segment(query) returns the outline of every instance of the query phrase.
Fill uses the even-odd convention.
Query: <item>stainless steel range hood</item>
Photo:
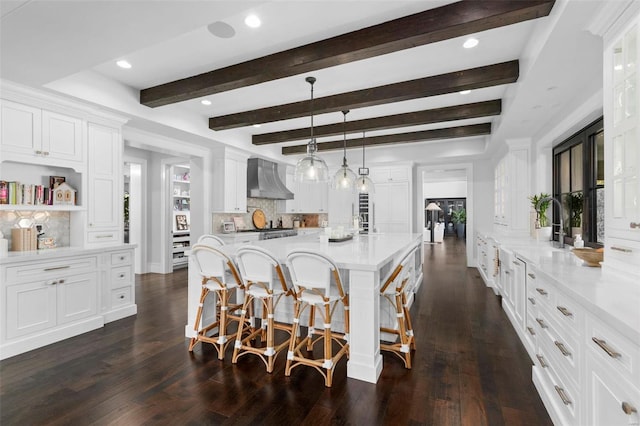
[[[250,158],[248,161],[247,176],[247,196],[253,198],[281,199],[285,200],[294,198],[294,194],[286,188],[280,179],[278,173],[278,164],[273,162],[258,158]]]

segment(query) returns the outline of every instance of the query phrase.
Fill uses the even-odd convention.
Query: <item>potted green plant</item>
[[[568,195],[568,200],[570,211],[570,224],[571,228],[572,236],[574,236],[578,234],[582,234],[582,228],[581,223],[584,204],[584,197],[583,192],[577,192]]]
[[[552,232],[547,215],[547,210],[551,201],[549,193],[540,193],[529,197],[529,199],[533,208],[536,212],[536,223],[535,225],[538,235],[545,239],[550,239]]]
[[[462,208],[452,212],[452,221],[456,226],[456,230],[458,238],[464,238],[465,233],[466,215],[466,209]]]

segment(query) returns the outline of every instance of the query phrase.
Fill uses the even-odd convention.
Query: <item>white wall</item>
[[[467,198],[467,183],[465,179],[460,181],[440,182],[425,182],[423,185],[423,199],[434,198]]]

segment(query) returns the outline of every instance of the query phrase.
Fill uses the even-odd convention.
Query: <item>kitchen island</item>
[[[295,249],[307,249],[328,255],[334,259],[340,269],[344,280],[348,282],[350,309],[350,355],[347,367],[347,376],[372,383],[376,383],[382,370],[382,357],[380,353],[380,300],[379,293],[381,281],[385,279],[395,265],[400,255],[412,245],[421,243],[422,233],[390,233],[388,234],[370,234],[356,235],[352,240],[341,242],[321,242],[319,235],[307,235],[251,242],[271,251],[285,267],[287,253]],[[188,338],[194,335],[193,325],[201,288],[201,278],[189,261],[188,310],[188,322],[185,333]],[[422,269],[423,257],[422,248],[417,252],[413,278],[415,289],[419,288],[423,277]],[[213,300],[209,300],[205,306],[204,323],[210,322],[215,315]],[[242,244],[225,245],[222,249],[232,257]]]

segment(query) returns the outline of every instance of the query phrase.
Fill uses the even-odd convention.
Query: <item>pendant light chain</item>
[[[311,129],[311,139],[309,145],[312,154],[316,152],[317,148],[316,142],[314,138],[314,84],[316,80],[314,77],[307,77],[306,80],[311,86],[311,96],[310,107]]]
[[[345,169],[345,175],[346,173],[346,168],[348,167],[346,157],[346,118],[347,114],[351,111],[347,110],[342,110],[344,118],[343,121],[343,166]]]

